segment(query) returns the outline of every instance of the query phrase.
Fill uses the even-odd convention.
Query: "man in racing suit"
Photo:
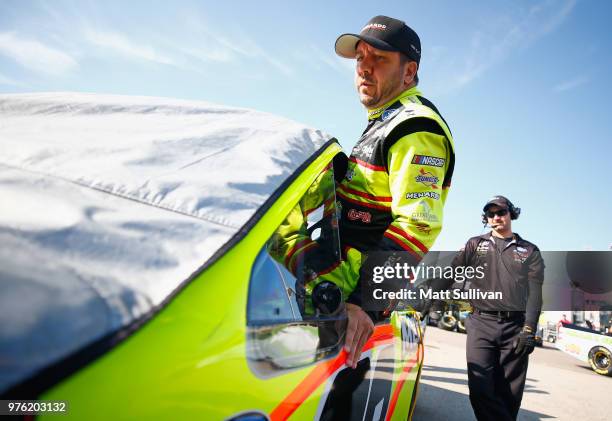
[[[421,54],[420,40],[417,34],[402,21],[383,16],[376,16],[369,21],[359,34],[343,34],[336,40],[335,52],[342,57],[356,59],[356,72],[355,81],[361,103],[368,109],[368,125],[350,155],[347,173],[338,186],[337,194],[341,208],[340,237],[346,254],[350,256],[360,255],[356,260],[363,262],[356,287],[345,301],[348,318],[345,347],[348,354],[347,365],[355,368],[364,345],[373,331],[373,322],[378,318],[375,313],[363,311],[364,282],[370,275],[367,254],[383,251],[402,255],[403,261],[416,266],[430,248],[441,230],[443,218],[443,208],[450,185],[454,167],[454,156],[452,136],[449,128],[434,105],[422,96],[416,86],[418,82],[417,72]]]

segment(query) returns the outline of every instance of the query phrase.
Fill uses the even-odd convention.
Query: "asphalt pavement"
[[[590,366],[556,349],[553,344],[545,342],[543,348],[538,348],[531,354],[525,391],[518,420],[612,420],[612,405],[609,400],[612,389],[612,378],[599,375],[592,371]],[[451,420],[456,421],[475,420],[469,400],[465,356],[466,334],[445,331],[434,327],[428,327],[425,336],[425,346],[424,363],[417,402],[413,420]]]

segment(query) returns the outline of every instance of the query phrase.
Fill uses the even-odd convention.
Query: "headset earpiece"
[[[509,213],[510,211],[511,220],[517,220],[521,212],[521,209],[516,207],[507,199],[506,200],[508,205]]]

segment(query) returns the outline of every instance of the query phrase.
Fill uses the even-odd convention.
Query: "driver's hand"
[[[354,304],[346,303],[346,310],[348,318],[348,323],[345,341],[345,349],[348,354],[346,365],[351,367],[356,368],[358,362],[364,346],[367,341],[372,334],[374,329],[374,324],[368,314],[364,312],[360,306]]]

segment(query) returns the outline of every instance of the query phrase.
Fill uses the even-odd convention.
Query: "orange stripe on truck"
[[[408,375],[413,369],[416,365],[422,364],[423,358],[423,352],[424,346],[420,343],[417,354],[414,358],[409,359],[403,369],[398,378],[396,386],[389,404],[385,421],[390,420],[392,416],[399,397],[399,395]]]
[[[270,419],[273,421],[285,420],[294,413],[301,404],[322,384],[334,373],[345,364],[348,354],[343,348],[335,359],[326,361],[319,364],[309,373],[295,389],[286,396],[283,400],[270,414]],[[362,352],[365,352],[374,347],[394,340],[393,327],[389,324],[377,326],[373,334],[365,344]]]

